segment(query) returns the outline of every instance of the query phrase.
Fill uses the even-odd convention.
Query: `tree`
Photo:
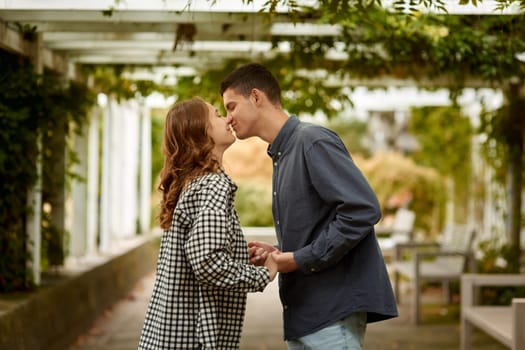
[[[470,186],[471,172],[471,143],[473,131],[469,118],[463,115],[458,106],[441,106],[435,107],[412,108],[409,124],[409,130],[417,139],[421,149],[412,154],[418,164],[428,166],[438,170],[440,174],[446,178],[452,192],[449,197],[452,202],[460,205],[455,206],[454,217],[467,219],[467,209],[471,194]]]

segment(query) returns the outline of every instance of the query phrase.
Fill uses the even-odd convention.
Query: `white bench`
[[[525,275],[517,274],[464,274],[461,278],[461,325],[460,340],[461,350],[470,350],[472,342],[472,331],[474,326],[480,329],[511,349],[514,350],[521,350],[525,349],[525,298],[513,298],[511,306],[485,306],[477,305],[476,296],[478,288],[482,286],[525,286]]]
[[[375,227],[375,232],[384,257],[388,259],[392,259],[394,252],[395,246],[400,243],[404,243],[412,241],[413,231],[415,219],[415,212],[404,208],[399,208],[396,212],[392,225],[386,226],[382,224]]]
[[[395,259],[389,265],[389,269],[394,275],[394,290],[398,303],[401,303],[400,282],[402,277],[411,284],[413,296],[411,321],[415,324],[419,324],[421,320],[421,292],[424,282],[441,282],[447,297],[447,302],[451,304],[450,282],[459,281],[462,274],[467,270],[474,273],[476,268],[472,251],[472,247],[475,236],[475,231],[458,225],[446,231],[443,243],[439,244],[434,242],[426,243],[417,243],[413,242],[396,244],[395,249]],[[408,260],[404,258],[404,252],[411,252],[411,256]]]

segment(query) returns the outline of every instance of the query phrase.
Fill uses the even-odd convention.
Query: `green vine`
[[[28,194],[33,187],[37,178],[36,162],[38,151],[37,140],[42,140],[42,200],[44,204],[50,202],[53,195],[53,183],[57,177],[53,168],[57,153],[64,152],[65,148],[59,149],[51,144],[57,139],[53,136],[59,134],[66,140],[71,136],[71,128],[74,124],[76,130],[80,131],[86,120],[87,110],[93,103],[93,94],[83,85],[65,81],[47,72],[42,75],[35,74],[33,66],[25,59],[0,51],[0,58],[2,93],[0,97],[0,173],[2,180],[0,184],[0,258],[0,292],[6,292],[29,289],[33,287],[32,277],[27,268],[30,258],[27,252],[26,221],[30,213]],[[64,251],[64,239],[65,233],[53,226],[45,210],[42,217],[42,243],[44,260],[42,266],[59,265],[63,263]]]

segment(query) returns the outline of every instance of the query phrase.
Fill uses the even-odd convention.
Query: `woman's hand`
[[[278,268],[277,263],[274,258],[273,255],[274,254],[269,254],[265,260],[264,265],[269,271],[270,279],[270,281],[273,281],[276,276],[278,271],[277,270]]]
[[[279,250],[269,243],[257,241],[252,241],[248,242],[248,246],[249,260],[251,264],[258,266],[263,266],[269,254],[275,251]]]

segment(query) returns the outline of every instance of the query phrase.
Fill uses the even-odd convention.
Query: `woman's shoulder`
[[[218,185],[227,183],[227,179],[220,170],[217,172],[209,172],[198,176],[190,182],[189,188],[193,187],[197,187],[201,188],[206,187]]]
[[[211,172],[200,175],[193,179],[189,184],[184,192],[188,195],[189,194],[194,194],[205,195],[211,193],[219,193],[228,191],[230,187],[230,182],[228,177],[221,171],[217,172]]]
[[[228,180],[223,174],[210,172],[199,176],[192,180],[185,190],[182,193],[178,203],[178,208],[181,210],[185,210],[192,212],[197,209],[210,208],[226,208],[232,197]]]

